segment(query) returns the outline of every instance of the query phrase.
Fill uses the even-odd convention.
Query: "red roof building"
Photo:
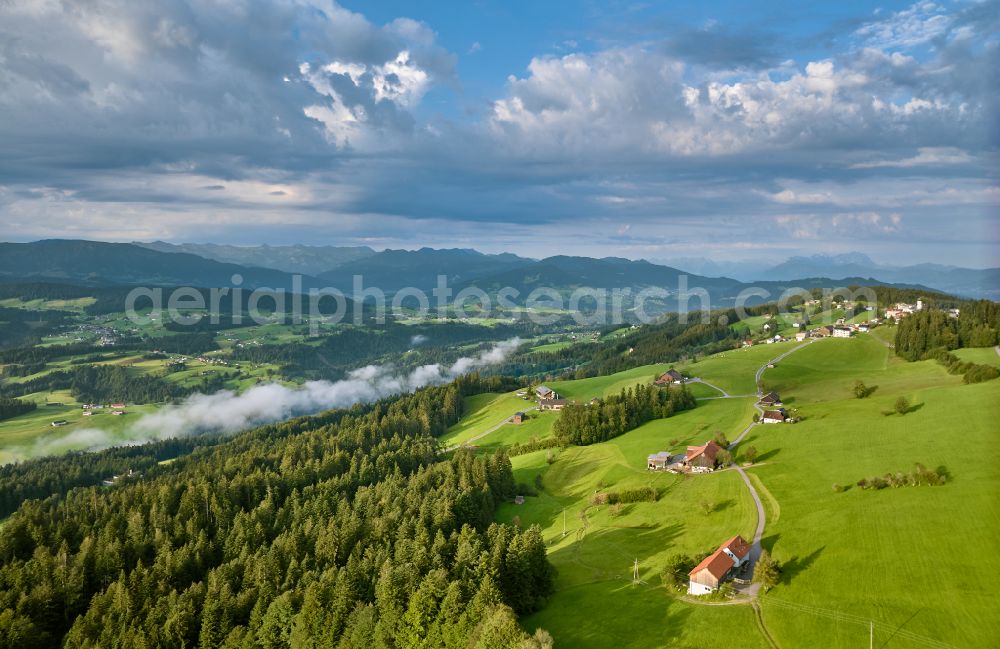
[[[685,460],[689,467],[694,469],[711,470],[715,468],[716,458],[722,447],[714,441],[710,441],[701,446],[688,446]]]
[[[717,589],[724,580],[730,575],[734,568],[738,568],[744,564],[749,556],[751,547],[741,536],[737,535],[728,540],[696,566],[689,574],[689,584],[688,593],[694,595],[701,595],[709,593]]]

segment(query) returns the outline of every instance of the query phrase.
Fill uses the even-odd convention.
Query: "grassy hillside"
[[[875,342],[863,337],[856,340],[823,342],[790,357],[768,375],[768,380],[799,408],[805,420],[794,426],[769,426],[747,440],[773,459],[753,471],[780,503],[781,517],[768,525],[764,543],[786,567],[786,581],[763,599],[766,622],[781,646],[794,646],[804,637],[823,637],[827,647],[857,646],[868,630],[853,622],[832,621],[820,611],[798,612],[780,605],[788,601],[877,621],[877,640],[887,641],[895,628],[967,647],[992,647],[1000,637],[1000,627],[990,575],[1000,574],[1000,560],[995,552],[1000,514],[995,495],[1000,491],[1000,466],[995,423],[1000,415],[1000,383],[965,386],[934,362],[903,363]],[[914,462],[945,468],[952,478],[945,486],[864,491],[855,486],[842,493],[834,493],[831,484],[853,485],[859,478],[912,469]],[[857,377],[879,388],[863,401],[849,395],[850,383]],[[908,415],[885,415],[899,395],[907,397],[915,407]],[[897,635],[890,647],[922,646]]]
[[[952,353],[963,361],[996,366],[1000,368],[1000,354],[997,354],[994,348],[960,348],[952,351]]]
[[[516,480],[531,485],[541,475],[541,491],[522,506],[503,504],[497,518],[506,522],[518,517],[523,525],[540,524],[553,562],[559,570],[558,590],[547,608],[524,621],[525,627],[543,626],[553,632],[558,642],[573,647],[605,647],[619,638],[630,638],[629,647],[665,647],[664,623],[677,634],[675,646],[713,646],[735,636],[732,631],[754,625],[749,607],[711,607],[683,602],[661,587],[660,573],[671,554],[705,552],[735,533],[751,535],[757,517],[739,475],[732,471],[688,478],[663,473],[651,474],[644,467],[648,453],[706,441],[718,427],[735,428],[750,418],[750,399],[710,400],[694,410],[651,422],[612,441],[587,447],[572,447],[558,454],[551,467],[546,461],[546,450],[513,458]],[[661,494],[657,502],[626,504],[616,516],[608,505],[594,506],[589,501],[595,491],[625,489],[652,485]],[[636,625],[647,616],[659,622],[648,636],[637,632]],[[638,559],[641,584],[631,585],[632,561]],[[745,647],[767,646],[751,633]],[[733,626],[718,626],[723,619]]]
[[[934,361],[907,363],[895,357],[882,336],[862,335],[847,340],[827,339],[802,347],[763,373],[763,384],[778,391],[803,420],[796,424],[755,427],[742,445],[759,449],[759,463],[747,472],[765,504],[767,519],[763,543],[785,567],[781,584],[760,599],[764,624],[780,646],[854,647],[863,645],[873,620],[876,644],[888,647],[992,647],[1000,637],[1000,616],[994,610],[990,576],[1000,573],[995,540],[1000,532],[1000,466],[995,423],[1000,416],[1000,381],[967,386]],[[686,478],[645,471],[646,454],[706,441],[718,429],[733,438],[751,420],[753,398],[701,400],[697,409],[649,423],[609,442],[557,451],[550,466],[545,450],[512,459],[518,482],[541,487],[524,505],[505,504],[497,513],[500,520],[540,525],[559,574],[557,592],[545,609],[523,621],[526,628],[546,627],[563,646],[602,647],[622,642],[635,647],[767,646],[748,605],[714,606],[689,601],[660,586],[659,573],[670,554],[707,551],[735,532],[749,536],[757,520],[747,490],[734,470]],[[767,361],[801,345],[785,343],[727,352],[686,364],[683,369],[736,395],[755,393],[754,372]],[[580,399],[604,395],[653,376],[667,366],[649,366],[611,376],[550,384],[565,395]],[[945,486],[866,490],[853,486],[859,479],[912,469],[915,462],[945,470],[950,477]],[[627,505],[614,515],[608,506],[590,505],[594,491],[653,485],[661,493],[658,502]],[[523,407],[509,395],[487,395],[455,429],[481,430],[508,407]],[[552,421],[541,418],[518,427],[505,426],[480,441],[491,448],[547,433]],[[989,363],[993,349],[958,350],[963,359]],[[905,416],[893,412],[897,397],[905,396],[913,406]],[[866,399],[856,399],[852,386],[861,379],[872,392]],[[641,584],[631,584],[631,565],[638,560]],[[707,386],[694,386],[700,397],[715,393]],[[849,486],[845,492],[834,492],[834,483]]]

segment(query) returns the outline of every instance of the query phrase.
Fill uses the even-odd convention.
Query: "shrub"
[[[616,518],[622,514],[624,507],[622,503],[615,503],[609,507],[609,515]]]
[[[676,588],[684,588],[688,585],[689,573],[697,564],[697,561],[689,555],[675,554],[669,557],[661,573],[661,579],[667,585],[673,586]]]
[[[896,401],[894,406],[895,412],[901,415],[905,415],[910,409],[910,403],[906,397],[900,396]]]
[[[842,493],[845,489],[843,486],[835,482],[832,486],[833,491],[836,493]],[[860,483],[859,481],[859,485],[860,487]]]

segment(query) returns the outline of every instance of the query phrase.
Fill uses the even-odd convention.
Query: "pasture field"
[[[754,345],[753,347],[731,350],[693,361],[678,365],[678,369],[688,376],[704,379],[734,395],[749,395],[757,393],[754,376],[757,369],[769,360],[802,344],[793,341],[779,343]]]
[[[885,345],[894,345],[896,330],[896,326],[883,323],[878,326],[873,328],[869,331],[869,335],[872,336],[880,341]]]
[[[120,435],[121,441],[128,441],[124,432],[128,425],[135,422],[139,417],[156,409],[156,405],[130,405],[125,408],[127,414],[120,416],[111,415],[109,410],[105,409],[89,417],[83,416],[81,405],[70,394],[69,390],[33,393],[23,398],[38,402],[38,409],[20,416],[0,421],[0,464],[42,454],[52,454],[88,447],[90,437],[76,432],[95,428],[105,431],[113,437]],[[54,428],[51,422],[64,419],[68,424]]]
[[[745,443],[756,445],[769,462],[751,470],[780,504],[780,518],[768,524],[763,542],[786,567],[783,582],[762,599],[765,621],[780,646],[796,646],[805,638],[823,638],[825,647],[852,647],[863,641],[867,628],[844,617],[849,614],[876,621],[876,642],[893,647],[926,646],[906,634],[916,634],[961,647],[990,647],[1000,641],[1000,616],[997,612],[992,577],[1000,573],[1000,560],[995,551],[1000,519],[996,496],[1000,489],[1000,464],[995,423],[1000,416],[1000,382],[966,385],[932,361],[906,363],[890,356],[889,351],[868,337],[825,341],[791,356],[765,376],[786,400],[792,400],[805,419],[798,424],[756,428]],[[866,491],[852,485],[862,478],[910,470],[917,461],[931,468],[941,467],[951,476],[945,486],[892,488]],[[853,398],[846,385],[856,376],[879,388],[866,399]],[[906,396],[914,406],[906,415],[886,414],[898,396]],[[814,608],[810,611],[789,609],[787,601]],[[841,494],[831,489],[834,483],[850,487]],[[830,610],[841,617],[839,622],[828,618]]]
[[[638,384],[649,383],[672,366],[667,364],[647,365],[610,375],[581,379],[548,382],[544,384],[566,398],[584,401],[596,397],[602,397],[618,393],[623,389],[632,387]]]
[[[802,347],[763,373],[762,381],[802,418],[797,424],[755,426],[739,448],[757,447],[759,462],[747,471],[763,502],[768,517],[762,545],[784,566],[781,584],[759,597],[763,622],[779,647],[820,646],[845,649],[864,645],[871,621],[878,647],[995,647],[1000,639],[1000,615],[995,606],[992,578],[1000,572],[995,540],[1000,534],[1000,453],[995,422],[1000,418],[1000,380],[967,386],[934,361],[908,363],[898,358],[875,336],[860,335],[850,339],[824,339]],[[662,585],[659,574],[669,555],[707,551],[736,532],[749,537],[757,519],[748,493],[735,470],[685,478],[645,471],[646,454],[705,442],[718,430],[733,438],[752,418],[754,398],[701,400],[696,409],[647,424],[605,443],[557,450],[551,466],[545,450],[512,458],[517,482],[542,487],[522,505],[503,504],[497,512],[498,520],[540,525],[558,575],[556,592],[544,609],[522,620],[526,629],[545,627],[563,646],[604,648],[629,638],[628,647],[768,647],[749,605],[714,606],[690,601]],[[755,369],[798,344],[782,343],[726,352],[686,364],[682,369],[736,394],[751,394]],[[580,399],[616,391],[623,382],[645,381],[668,366],[649,366],[614,376],[548,384],[565,395]],[[864,490],[855,485],[859,479],[912,470],[917,462],[948,475],[946,485]],[[595,491],[653,485],[660,494],[658,502],[625,504],[618,513],[590,503]],[[482,440],[492,448],[515,441],[506,426]],[[957,350],[967,361],[990,362],[989,349]],[[896,414],[893,404],[902,395],[912,404],[906,415]],[[852,388],[860,379],[872,392],[858,400]],[[641,584],[632,584],[631,565],[638,560]]]
[[[986,348],[965,348],[953,350],[952,353],[963,361],[1000,367],[1000,356],[991,346]]]
[[[542,412],[534,411],[527,413],[528,419],[519,425],[506,424],[494,432],[475,443],[477,447],[489,451],[497,449],[503,446],[509,446],[515,443],[526,443],[535,438],[542,439],[552,436],[552,427],[559,413],[550,411]]]
[[[51,310],[69,311],[82,313],[85,308],[95,303],[97,298],[91,297],[81,297],[73,299],[46,299],[40,298],[29,300],[23,300],[19,298],[11,298],[0,300],[0,306],[14,308],[19,308],[32,311]]]
[[[554,634],[557,642],[572,647],[607,647],[626,637],[634,647],[691,646],[716,646],[725,642],[739,642],[738,646],[765,647],[764,640],[756,636],[752,611],[746,606],[707,606],[685,602],[663,586],[659,575],[671,554],[707,552],[735,533],[751,536],[757,515],[739,475],[733,470],[686,478],[666,473],[651,473],[645,470],[645,455],[666,448],[673,438],[681,448],[688,443],[702,443],[716,422],[738,423],[750,408],[748,400],[716,400],[668,419],[654,421],[609,442],[586,447],[572,447],[559,453],[551,466],[546,463],[546,450],[512,458],[516,481],[531,485],[541,475],[542,490],[523,505],[504,504],[498,512],[498,520],[512,521],[517,515],[522,525],[538,524],[548,545],[550,558],[559,571],[556,593],[546,608],[524,620],[525,628],[544,627]],[[651,485],[660,493],[657,501],[624,505],[616,516],[608,505],[592,506],[589,500],[596,490],[617,490]],[[632,562],[638,560],[641,584],[632,585]],[[650,624],[646,635],[636,630],[647,623],[646,616],[660,623]]]
[[[439,439],[440,443],[445,446],[465,443],[477,435],[499,424],[517,412],[527,410],[535,406],[535,402],[531,400],[524,400],[514,392],[500,394],[496,393],[485,393],[464,398],[464,414],[461,420],[450,428]]]

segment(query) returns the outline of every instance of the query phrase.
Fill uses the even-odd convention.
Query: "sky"
[[[0,240],[59,238],[260,244],[367,245],[380,248],[459,247],[540,257],[558,253],[636,258],[780,261],[788,256],[860,251],[885,264],[932,262],[975,267],[1000,266],[1000,0],[883,3],[502,1],[159,0],[0,0]]]

